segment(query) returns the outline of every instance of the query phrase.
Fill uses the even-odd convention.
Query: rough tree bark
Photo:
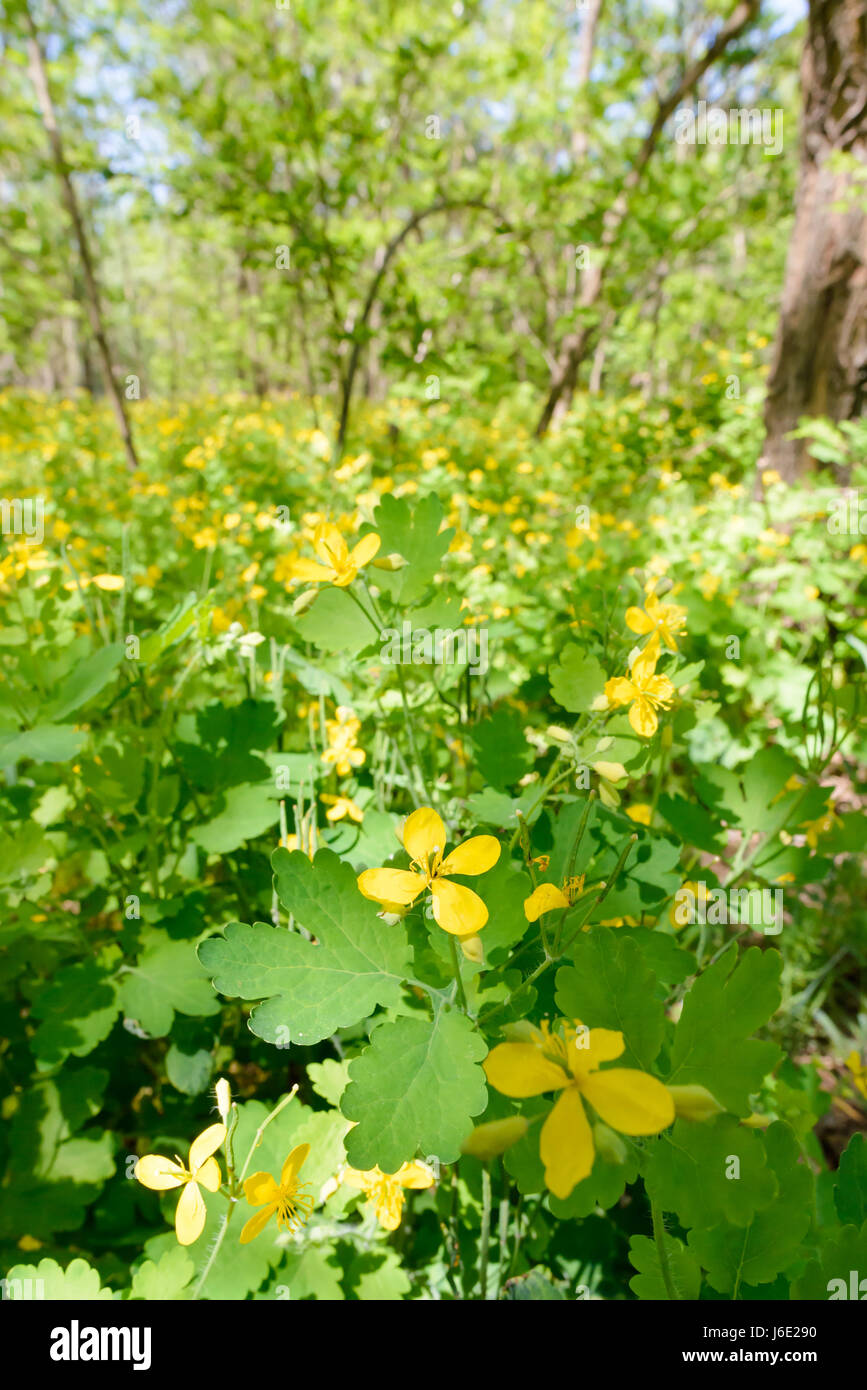
[[[85,306],[102,365],[106,388],[119,426],[129,469],[139,467],[127,414],[114,371],[94,267],[84,223],[65,156],[62,139],[50,90],[45,62],[37,30],[26,4],[23,13],[28,32],[28,49],[31,73],[56,172],[78,246],[83,274]]]
[[[811,467],[805,441],[785,439],[802,416],[824,415],[836,420],[855,418],[867,408],[867,218],[863,190],[853,189],[850,171],[836,166],[832,157],[840,151],[867,167],[867,7],[864,0],[810,0],[808,28],[801,69],[804,107],[794,228],[789,247],[780,317],[766,399],[763,462],[789,480]]]
[[[631,199],[655,150],[666,122],[683,100],[694,88],[708,69],[757,16],[760,0],[740,0],[729,18],[700,58],[693,62],[664,98],[659,100],[653,122],[615,200],[605,213],[601,248],[582,282],[579,306],[583,320],[566,336],[561,346],[557,370],[550,384],[548,395],[536,426],[535,435],[540,438],[546,433],[562,397],[575,387],[578,372],[594,336],[595,326],[588,320],[587,311],[594,309],[599,299],[607,271],[627,217]]]

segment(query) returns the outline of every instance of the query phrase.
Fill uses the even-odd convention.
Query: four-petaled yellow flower
[[[357,577],[358,571],[372,560],[380,548],[381,540],[378,534],[372,532],[365,536],[350,550],[345,539],[337,527],[331,523],[322,523],[316,527],[313,538],[313,548],[318,558],[318,562],[300,557],[294,561],[291,568],[291,577],[309,582],[326,582],[338,587],[347,587]]]
[[[138,1181],[151,1190],[162,1191],[182,1186],[183,1190],[176,1210],[175,1227],[178,1241],[182,1245],[190,1245],[201,1235],[206,1219],[206,1205],[199,1189],[200,1184],[213,1192],[219,1191],[222,1179],[219,1165],[212,1156],[224,1141],[227,1133],[225,1124],[219,1123],[211,1126],[198,1136],[191,1144],[187,1166],[176,1154],[174,1161],[157,1154],[146,1155],[138,1160],[133,1174]]]
[[[404,1189],[422,1190],[431,1187],[435,1180],[433,1172],[424,1164],[419,1162],[405,1162],[395,1174],[382,1173],[378,1167],[366,1172],[347,1167],[342,1170],[341,1181],[352,1187],[363,1190],[373,1207],[379,1225],[389,1231],[395,1230],[400,1226],[405,1200]]]
[[[583,893],[585,876],[581,875],[565,881],[561,888],[552,883],[541,883],[524,902],[524,911],[528,922],[535,922],[544,914],[553,910],[571,907]]]
[[[561,1199],[567,1199],[575,1185],[588,1176],[593,1168],[595,1149],[592,1130],[583,1106],[588,1102],[607,1126],[624,1134],[636,1136],[656,1134],[672,1123],[675,1117],[674,1101],[663,1083],[646,1073],[626,1067],[600,1071],[601,1064],[619,1058],[625,1047],[622,1033],[605,1029],[586,1029],[576,1021],[561,1021],[553,1032],[545,1020],[540,1031],[528,1023],[512,1031],[528,1040],[496,1045],[483,1064],[489,1081],[499,1092],[514,1098],[525,1098],[551,1091],[562,1092],[542,1125],[539,1152],[546,1169],[545,1180],[550,1190]]]
[[[363,812],[351,798],[344,796],[336,796],[322,793],[319,799],[330,808],[326,813],[326,817],[329,822],[337,822],[347,817],[360,825],[363,821]]]
[[[402,842],[412,861],[410,871],[385,867],[367,870],[359,875],[358,886],[364,896],[385,905],[390,909],[408,907],[428,888],[431,892],[433,916],[439,927],[456,936],[463,937],[475,935],[488,921],[488,911],[480,897],[470,889],[449,881],[452,874],[476,876],[487,871],[499,860],[501,845],[492,835],[475,836],[459,845],[444,859],[446,832],[442,818],[431,808],[420,808],[409,815],[403,827]]]
[[[679,605],[662,603],[656,593],[649,593],[646,599],[644,611],[636,606],[628,608],[625,615],[626,624],[632,632],[642,635],[650,633],[656,634],[670,651],[678,652],[676,637],[684,632],[687,610]]]
[[[339,776],[348,776],[352,769],[363,765],[366,759],[365,751],[357,747],[357,735],[362,723],[348,706],[337,706],[335,719],[325,721],[325,728],[329,746],[321,755],[321,761],[334,765]]]
[[[245,1223],[240,1235],[240,1243],[247,1244],[260,1234],[272,1215],[276,1214],[278,1228],[292,1229],[306,1220],[314,1206],[314,1198],[303,1190],[307,1185],[299,1182],[298,1173],[310,1151],[310,1145],[305,1143],[295,1147],[283,1163],[279,1185],[270,1173],[258,1171],[245,1180],[243,1189],[249,1206],[262,1208]]]
[[[675,693],[674,686],[668,677],[656,674],[655,669],[658,653],[658,643],[652,640],[648,646],[633,659],[630,669],[630,676],[610,679],[605,684],[605,694],[611,706],[630,705],[628,717],[632,727],[640,737],[652,737],[658,728],[657,708],[669,708]]]

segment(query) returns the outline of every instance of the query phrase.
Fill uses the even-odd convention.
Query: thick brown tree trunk
[[[825,415],[836,421],[856,417],[867,408],[867,217],[862,186],[859,190],[839,154],[867,168],[867,7],[864,0],[810,0],[808,30],[802,63],[804,109],[795,223],[789,248],[779,324],[765,408],[766,437],[762,462],[789,479],[811,467],[805,441],[785,438],[803,416]]]

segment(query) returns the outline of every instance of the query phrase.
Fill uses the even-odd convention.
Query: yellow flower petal
[[[220,1166],[215,1158],[209,1157],[196,1171],[196,1181],[212,1192],[218,1191],[221,1185],[222,1180]]]
[[[417,1162],[409,1162],[403,1164],[395,1177],[402,1187],[415,1190],[427,1189],[433,1185],[435,1180],[434,1175],[424,1164]]]
[[[421,875],[408,871],[383,867],[363,871],[358,878],[358,887],[363,895],[371,900],[406,906],[412,904],[425,887],[425,880]]]
[[[524,903],[524,911],[528,922],[536,922],[541,915],[556,908],[562,909],[569,906],[569,901],[560,888],[550,883],[543,883],[537,887]]]
[[[451,934],[457,936],[471,936],[482,930],[488,919],[488,910],[481,898],[472,890],[445,879],[435,878],[430,885],[434,918],[438,925]]]
[[[358,542],[349,554],[349,561],[357,570],[369,563],[377,553],[381,544],[381,537],[375,533],[369,533]]]
[[[249,1205],[256,1207],[275,1202],[279,1194],[279,1188],[274,1178],[269,1172],[257,1171],[244,1181],[244,1191],[246,1199]]]
[[[227,1133],[225,1124],[216,1123],[204,1131],[194,1140],[189,1153],[189,1164],[190,1172],[195,1176],[197,1170],[220,1146],[224,1141]]]
[[[617,1059],[626,1050],[622,1032],[598,1028],[586,1030],[577,1024],[578,1031],[568,1048],[568,1062],[573,1074],[579,1078],[597,1068],[604,1062]]]
[[[330,523],[322,523],[315,529],[313,540],[313,548],[318,557],[323,564],[333,569],[341,567],[346,561],[348,557],[348,548],[345,540],[338,528]]]
[[[139,1158],[134,1170],[134,1175],[141,1184],[152,1190],[159,1191],[168,1190],[179,1186],[185,1181],[184,1170],[171,1160],[159,1155],[152,1154]]]
[[[304,558],[299,558],[292,563],[290,577],[310,582],[331,581],[334,571],[330,568],[325,567],[312,560]]]
[[[626,625],[635,633],[643,635],[651,631],[654,626],[653,620],[643,611],[636,607],[631,607],[626,610],[625,619]]]
[[[408,816],[403,827],[402,843],[413,861],[422,862],[433,854],[436,849],[442,852],[445,846],[446,832],[442,818],[431,808],[420,808]]]
[[[504,1043],[498,1045],[491,1051],[483,1064],[489,1082],[497,1091],[514,1098],[525,1098],[560,1089],[570,1084],[570,1080],[564,1069],[544,1056],[540,1048],[532,1043]]]
[[[577,1087],[570,1086],[558,1099],[543,1125],[540,1138],[540,1156],[545,1166],[545,1180],[550,1192],[564,1200],[568,1198],[575,1185],[590,1174],[594,1160],[594,1148],[592,1134]]]
[[[658,1133],[672,1123],[675,1117],[675,1106],[673,1098],[663,1083],[651,1076],[636,1070],[619,1068],[589,1075],[581,1079],[581,1091],[603,1120],[614,1129],[629,1135],[649,1135]]]
[[[201,1234],[206,1220],[206,1208],[204,1200],[196,1183],[190,1180],[183,1189],[177,1208],[175,1222],[176,1235],[180,1244],[191,1245]]]
[[[500,842],[492,835],[480,835],[472,837],[455,848],[441,864],[439,872],[443,874],[478,875],[487,871],[497,863],[501,852]]]
[[[285,1160],[281,1173],[281,1185],[286,1186],[296,1178],[298,1172],[308,1156],[310,1151],[310,1143],[305,1143],[295,1147]]]
[[[640,697],[630,706],[628,717],[630,724],[637,734],[642,737],[652,737],[658,727],[658,719],[654,709],[649,702]]]
[[[240,1243],[245,1244],[249,1243],[261,1233],[276,1210],[276,1202],[267,1205],[253,1215],[245,1224],[240,1233]]]

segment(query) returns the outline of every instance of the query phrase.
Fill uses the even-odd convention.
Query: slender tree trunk
[[[584,278],[579,307],[585,311],[577,327],[564,338],[560,351],[558,365],[549,387],[549,392],[535,429],[535,437],[542,437],[546,432],[565,393],[574,388],[578,372],[594,336],[595,326],[587,321],[587,311],[593,309],[598,301],[611,260],[629,211],[630,198],[640,183],[646,167],[653,155],[666,122],[684,98],[693,90],[709,68],[757,16],[760,0],[740,0],[729,18],[700,58],[693,62],[664,98],[659,100],[653,122],[615,200],[605,212],[602,243]]]
[[[36,27],[25,3],[24,16],[29,35],[28,46],[31,73],[63,198],[72,223],[79,251],[84,279],[86,309],[101,361],[107,390],[118,423],[129,468],[137,469],[138,461],[124,404],[114,372],[93,262],[83,220],[65,157],[61,135],[50,90],[45,63]]]
[[[867,410],[867,213],[863,192],[853,186],[852,172],[838,161],[841,154],[867,166],[867,7],[864,0],[810,0],[808,30],[801,68],[804,105],[795,223],[789,247],[780,318],[766,400],[763,462],[789,480],[811,467],[805,441],[785,438],[803,416],[825,415],[836,421],[853,418]]]

